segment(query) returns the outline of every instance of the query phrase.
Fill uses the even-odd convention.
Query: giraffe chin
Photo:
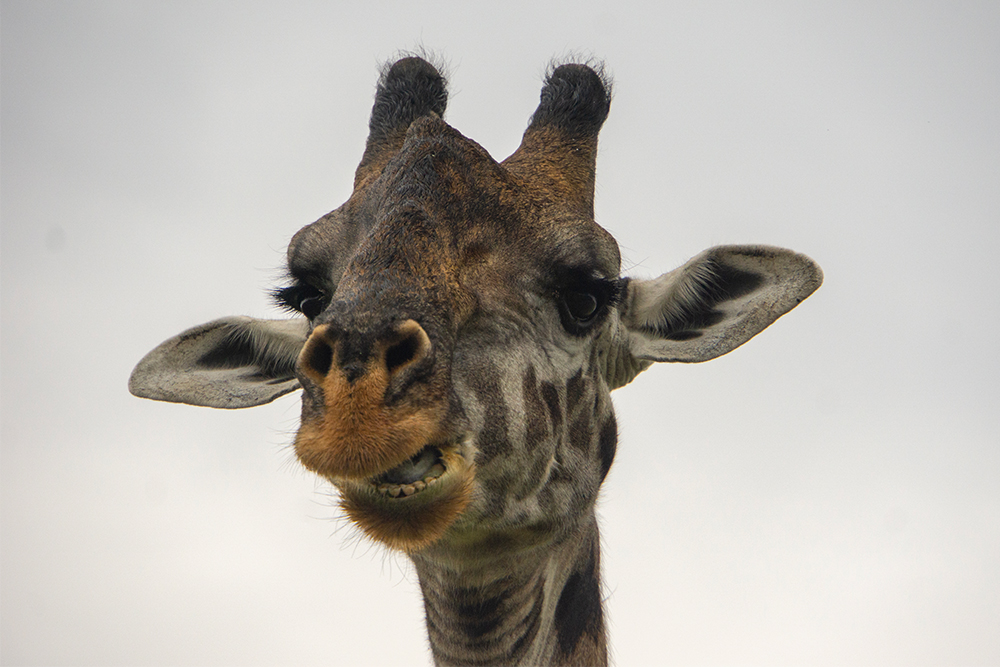
[[[341,506],[347,515],[368,537],[393,549],[409,553],[418,552],[438,540],[463,512],[472,498],[474,468],[469,459],[462,454],[459,443],[447,445],[427,446],[406,464],[364,480],[332,479],[341,492]]]

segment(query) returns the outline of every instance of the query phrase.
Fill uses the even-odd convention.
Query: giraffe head
[[[298,315],[286,321],[228,317],[189,330],[161,344],[139,363],[129,383],[133,393],[147,398],[226,408],[255,406],[302,388],[302,418],[294,446],[301,463],[338,486],[346,514],[371,538],[406,552],[456,557],[483,552],[482,546],[517,548],[556,538],[587,516],[616,451],[617,431],[609,394],[656,361],[701,362],[740,346],[812,293],[823,278],[813,261],[787,250],[756,245],[711,248],[676,270],[649,281],[621,277],[618,245],[592,218],[597,137],[610,108],[610,87],[602,75],[586,65],[566,64],[551,70],[519,149],[501,163],[443,121],[447,97],[444,79],[432,65],[419,58],[404,58],[387,69],[378,84],[367,143],[348,202],[296,233],[287,250],[290,285],[275,291],[279,303]]]

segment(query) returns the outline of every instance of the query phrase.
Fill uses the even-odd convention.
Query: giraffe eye
[[[593,294],[586,292],[573,290],[569,290],[563,293],[563,301],[567,310],[569,315],[582,323],[592,318],[598,310],[599,304],[598,298]]]
[[[607,301],[603,294],[586,289],[563,289],[558,298],[559,313],[563,326],[568,333],[577,336],[585,336],[600,319]]]
[[[556,289],[556,300],[562,325],[567,332],[576,336],[584,336],[602,321],[609,308],[618,302],[624,282],[619,279],[607,279],[582,270],[569,272],[562,287]]]
[[[321,295],[309,296],[304,298],[299,302],[298,309],[301,312],[309,319],[313,319],[319,315],[323,310],[324,306],[324,297]]]
[[[300,312],[308,318],[313,319],[323,312],[328,298],[325,293],[309,284],[301,283],[276,290],[272,293],[274,300],[279,306],[288,310]]]

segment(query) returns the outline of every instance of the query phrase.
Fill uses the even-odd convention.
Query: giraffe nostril
[[[405,320],[395,330],[392,342],[384,351],[384,363],[391,377],[402,369],[428,356],[431,349],[431,342],[425,330],[415,320]]]
[[[309,351],[305,360],[307,365],[321,376],[325,376],[330,370],[333,360],[333,350],[324,340],[317,340]]]
[[[410,336],[390,347],[386,352],[385,358],[387,369],[391,375],[398,368],[407,364],[415,358],[419,350],[419,340],[414,336]]]

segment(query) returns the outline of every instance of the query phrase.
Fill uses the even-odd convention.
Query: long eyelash
[[[612,307],[620,302],[623,297],[626,290],[627,279],[616,278],[611,279],[589,276],[580,282],[586,285],[596,294],[600,296],[605,306]]]
[[[289,286],[277,288],[270,291],[270,296],[275,305],[284,310],[291,312],[300,312],[299,306],[305,294],[317,290],[306,284],[299,283]]]
[[[612,307],[620,303],[626,293],[628,280],[627,278],[615,278],[617,279],[604,280],[600,281],[606,286],[607,292],[607,306]]]

